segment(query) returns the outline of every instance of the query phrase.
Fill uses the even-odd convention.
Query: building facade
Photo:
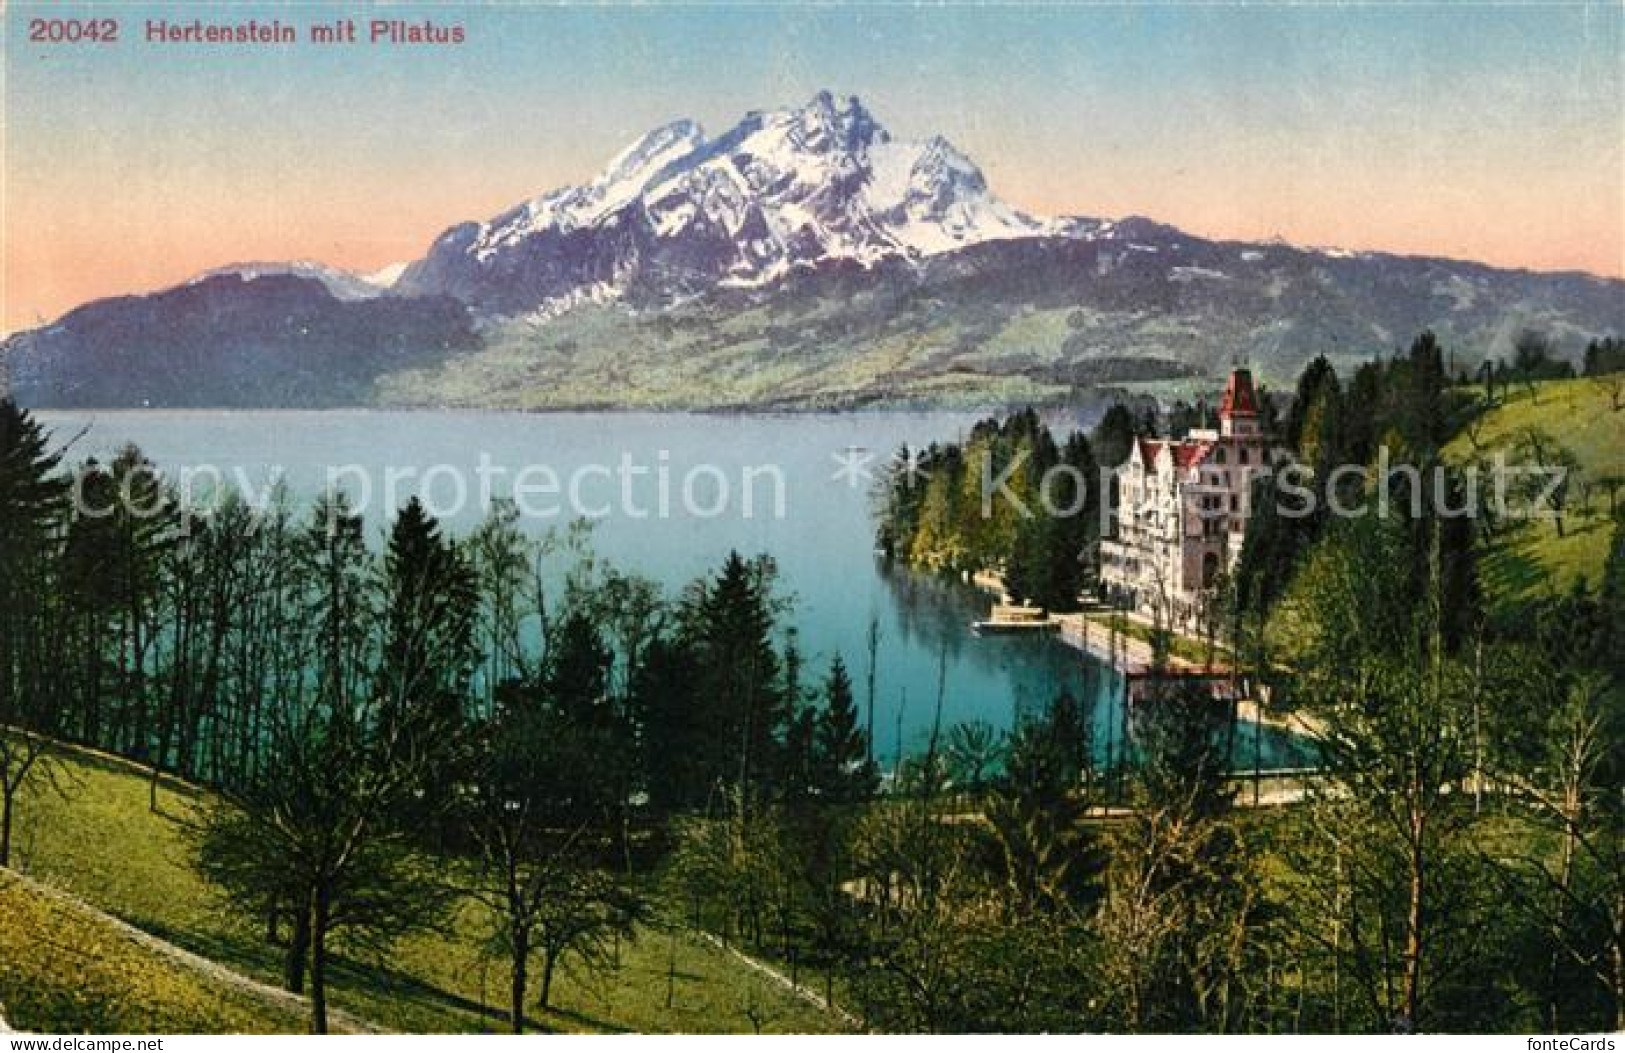
[[[1252,479],[1274,459],[1261,425],[1257,395],[1249,370],[1236,368],[1229,377],[1219,413],[1219,429],[1193,429],[1183,441],[1139,439],[1128,460],[1116,471],[1118,495],[1110,537],[1101,542],[1100,580],[1107,599],[1175,626],[1196,624],[1221,577],[1238,560],[1245,537]]]

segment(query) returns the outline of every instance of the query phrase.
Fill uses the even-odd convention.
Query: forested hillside
[[[772,557],[733,555],[675,596],[598,558],[581,528],[530,538],[508,504],[456,537],[412,501],[394,515],[380,549],[340,497],[305,507],[183,509],[134,448],[105,464],[64,465],[57,442],[26,412],[0,401],[0,671],[0,864],[43,875],[145,929],[301,995],[312,1031],[355,1019],[412,1030],[492,1028],[964,1031],[1586,1031],[1625,1025],[1625,923],[1620,804],[1625,554],[1615,516],[1601,563],[1571,575],[1532,559],[1533,588],[1504,590],[1493,568],[1522,525],[1461,511],[1471,476],[1454,443],[1492,443],[1507,415],[1609,388],[1608,354],[1588,356],[1589,378],[1546,385],[1561,366],[1535,348],[1473,380],[1449,372],[1450,350],[1425,333],[1401,357],[1364,364],[1345,379],[1328,360],[1311,362],[1291,399],[1264,413],[1318,501],[1315,515],[1287,517],[1261,484],[1241,561],[1208,605],[1235,687],[1272,717],[1295,711],[1317,730],[1319,769],[1290,792],[1266,799],[1242,769],[1238,708],[1166,668],[1168,626],[1141,626],[1154,654],[1149,678],[1121,708],[1135,748],[1101,762],[1090,712],[1067,693],[1025,710],[1011,732],[936,721],[925,749],[882,772],[867,733],[874,652],[810,663],[799,647]],[[996,567],[1052,594],[1087,588],[1092,532],[1066,516],[1044,526],[972,515],[960,446],[932,450],[918,505],[891,480],[881,540],[927,572]],[[1141,431],[1176,432],[1206,418],[1198,405],[1145,417],[1118,410],[1093,435],[1056,442],[1031,413],[975,428],[964,447],[1056,465],[1115,464]],[[1600,479],[1585,498],[1519,491],[1554,532],[1605,524]],[[1,974],[0,1001],[61,1016],[49,976]],[[1592,472],[1619,459],[1588,418],[1555,434]],[[1394,514],[1331,515],[1332,496],[1345,507],[1386,497]],[[798,993],[732,954],[739,950],[785,975]],[[112,514],[87,516],[69,498],[77,491]],[[260,1026],[226,1014],[195,1027]]]

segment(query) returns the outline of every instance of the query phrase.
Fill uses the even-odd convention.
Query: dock
[[[1059,630],[1060,624],[1042,608],[1023,604],[995,603],[989,618],[972,622],[972,628],[978,635],[989,635],[1034,632],[1053,632]]]

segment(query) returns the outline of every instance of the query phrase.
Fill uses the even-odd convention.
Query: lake
[[[844,656],[864,705],[868,626],[873,618],[881,631],[876,680],[876,753],[885,760],[923,749],[931,731],[943,660],[942,726],[979,718],[1005,730],[1065,689],[1092,704],[1100,759],[1121,756],[1121,681],[1112,670],[1047,636],[976,637],[968,623],[988,613],[989,599],[964,584],[888,565],[874,555],[869,482],[898,447],[959,438],[976,419],[967,414],[890,412],[780,415],[331,411],[109,411],[38,413],[60,443],[72,439],[68,460],[105,459],[132,441],[172,480],[189,476],[202,493],[214,472],[253,495],[281,478],[295,496],[308,500],[335,481],[365,513],[371,538],[381,540],[394,508],[416,494],[457,533],[477,525],[491,496],[520,498],[527,530],[537,534],[582,515],[594,522],[593,548],[601,557],[657,580],[673,595],[692,579],[715,570],[730,551],[772,554],[795,606],[791,621],[813,677],[821,677],[832,655]],[[1265,734],[1263,764],[1271,766],[1280,749],[1279,736]]]

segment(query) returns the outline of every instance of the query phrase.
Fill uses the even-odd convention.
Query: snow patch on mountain
[[[298,260],[289,262],[276,262],[260,261],[235,263],[211,269],[195,276],[182,284],[195,285],[209,278],[234,275],[251,282],[263,276],[281,276],[288,275],[319,281],[336,299],[350,301],[370,299],[381,294],[382,288],[368,279],[349,271],[311,260]]]
[[[471,251],[482,260],[549,228],[566,232],[601,222],[642,195],[652,179],[671,164],[702,146],[705,139],[697,123],[682,119],[651,131],[612,160],[603,173],[586,185],[560,188],[538,197],[483,225]]]
[[[992,195],[979,168],[944,139],[935,137],[922,144],[886,142],[871,152],[871,175],[865,194],[867,206],[900,247],[914,257],[930,256],[986,241],[1061,233],[1066,228],[1051,221],[1038,220],[1019,212]]]
[[[578,287],[563,295],[551,298],[524,315],[514,320],[523,324],[541,325],[578,307],[589,305],[600,305],[615,302],[621,298],[621,290],[609,282],[599,282],[590,285]]]
[[[391,264],[366,274],[360,276],[363,281],[381,291],[386,291],[394,287],[410,263],[404,261]]]

